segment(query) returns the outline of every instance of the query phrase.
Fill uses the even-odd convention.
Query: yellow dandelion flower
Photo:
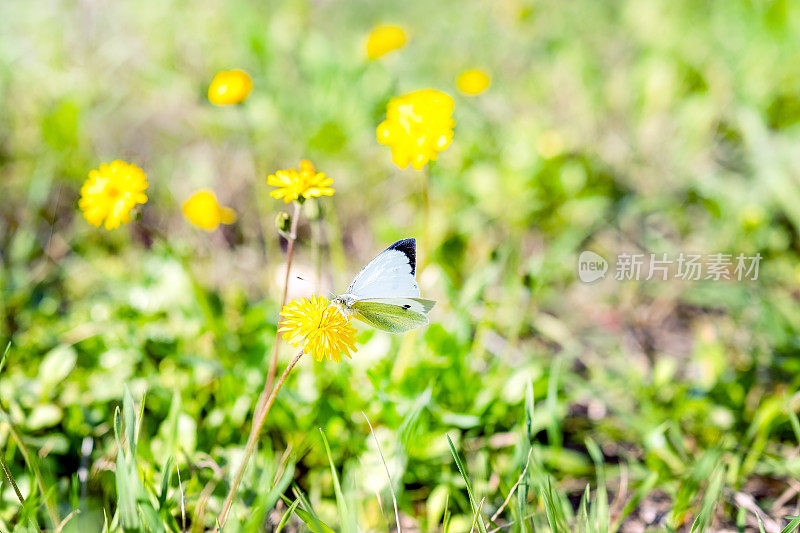
[[[214,230],[221,224],[231,224],[235,222],[236,218],[236,214],[234,210],[219,204],[215,195],[211,190],[200,190],[193,194],[183,205],[183,213],[190,222],[202,229],[209,232]]]
[[[367,39],[366,48],[367,57],[371,60],[377,59],[390,52],[400,48],[406,43],[406,35],[403,29],[397,26],[385,25],[381,25],[374,28]]]
[[[106,164],[101,164],[99,168],[89,172],[89,177],[82,186],[80,191],[81,197],[78,204],[88,222],[93,225],[99,227],[102,223],[108,231],[130,221],[130,212],[138,204],[143,204],[148,200],[145,191],[148,186],[145,173],[139,167],[119,160]]]
[[[312,163],[307,160],[301,160],[298,169],[291,169],[279,170],[267,178],[268,186],[279,187],[269,193],[274,199],[282,199],[287,204],[300,198],[306,199],[314,197],[327,196],[332,196],[335,190],[329,186],[334,182],[331,178],[327,178],[324,172],[317,172]]]
[[[399,168],[406,168],[410,162],[414,168],[420,170],[431,160],[436,160],[438,152],[445,150],[451,144],[455,122],[452,117],[455,102],[448,94],[432,89],[424,89],[391,99],[388,106],[386,120],[377,127],[377,138],[380,143],[391,147],[393,161]]]
[[[211,83],[208,90],[208,98],[214,105],[232,105],[241,103],[247,98],[253,87],[253,82],[250,76],[245,72],[241,70],[232,70],[230,71],[222,71],[216,74]]]
[[[456,85],[461,92],[468,95],[477,95],[483,92],[489,87],[491,80],[489,75],[484,71],[476,69],[466,70],[459,75],[456,81]]]
[[[331,361],[340,362],[342,352],[350,359],[352,353],[356,353],[355,341],[356,329],[351,325],[349,319],[345,316],[325,298],[313,296],[309,299],[302,297],[293,300],[284,306],[280,313],[283,318],[279,331],[290,345],[297,347],[302,346],[305,352],[311,354],[318,362],[326,358]]]

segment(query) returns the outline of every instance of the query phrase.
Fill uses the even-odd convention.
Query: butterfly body
[[[428,324],[427,314],[434,305],[434,301],[421,298],[419,288],[414,278],[416,265],[415,246],[415,238],[398,241],[390,246],[366,265],[356,276],[345,293],[333,299],[333,304],[340,308],[345,314],[352,316],[376,328],[393,333],[401,333]]]

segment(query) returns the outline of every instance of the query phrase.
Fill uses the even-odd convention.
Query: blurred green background
[[[363,329],[357,355],[341,364],[302,361],[281,393],[262,433],[261,447],[242,484],[227,531],[271,531],[294,501],[301,500],[283,530],[336,530],[385,531],[396,527],[389,482],[362,411],[369,417],[389,467],[403,531],[469,531],[475,515],[446,436],[453,440],[485,519],[495,514],[518,481],[513,496],[486,529],[529,531],[757,530],[780,531],[799,510],[800,310],[800,4],[786,0],[710,0],[404,2],[12,0],[0,3],[0,339],[9,349],[0,377],[0,452],[27,503],[22,507],[5,476],[0,494],[0,531],[53,529],[75,509],[65,531],[122,527],[117,501],[140,482],[139,529],[201,531],[214,525],[249,430],[252,410],[265,379],[278,316],[284,246],[273,221],[285,205],[269,197],[265,176],[307,158],[334,180],[335,196],[305,204],[290,295],[340,293],[360,266],[397,238],[418,236],[423,296],[437,300],[429,327],[400,337]],[[588,248],[610,259],[620,252],[762,254],[758,281],[579,282],[576,255]],[[455,97],[454,143],[426,171],[399,170],[374,136],[391,97],[428,86]],[[147,172],[149,200],[133,223],[111,232],[88,225],[77,208],[79,190],[89,171],[115,158],[136,164]],[[133,481],[120,483],[113,417],[127,384],[140,416]],[[239,214],[237,223],[208,234],[190,225],[180,205],[199,188],[210,188]],[[255,81],[252,95],[240,106],[213,107],[205,94],[216,71],[245,69]],[[365,59],[365,38],[379,22],[404,27],[409,44],[373,62]],[[493,84],[480,96],[462,96],[454,85],[459,72],[485,69]],[[340,477],[342,494],[335,494],[331,463]],[[330,442],[330,462],[318,427]]]

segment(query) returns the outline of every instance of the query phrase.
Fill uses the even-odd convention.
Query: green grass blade
[[[658,473],[654,472],[651,472],[638,489],[634,493],[632,497],[628,501],[623,508],[619,516],[617,516],[611,528],[611,531],[617,531],[625,517],[626,517],[637,508],[639,504],[654,488],[659,478]]]
[[[144,531],[152,533],[167,533],[163,523],[160,519],[158,513],[155,508],[151,505],[149,501],[139,501],[138,507],[140,519],[144,526]]]
[[[597,531],[604,532],[608,531],[610,527],[608,497],[607,493],[603,454],[599,447],[591,438],[586,440],[586,447],[595,465],[596,471],[596,479],[597,485],[595,499],[591,506],[590,517],[593,526]]]
[[[526,387],[525,402],[525,423],[528,442],[532,442],[533,438],[532,428],[533,424],[534,416],[535,404],[533,387],[533,383],[531,379],[529,379]]]
[[[294,512],[309,528],[314,533],[336,533],[336,531],[310,513],[298,507]]]
[[[451,521],[451,512],[449,508],[449,492],[446,498],[443,516],[442,521],[442,533],[448,533]]]
[[[800,421],[790,402],[786,401],[786,409],[795,438],[798,444],[800,444]]]
[[[11,346],[11,342],[8,342],[4,351],[3,354],[2,358],[0,358],[0,373],[1,373],[6,361],[7,355],[9,351]]]
[[[174,458],[170,455],[161,471],[162,479],[161,486],[158,498],[159,509],[163,509],[165,506],[169,484],[171,479],[172,469],[174,462]]]
[[[263,522],[264,516],[270,512],[286,490],[293,478],[295,472],[294,463],[289,463],[275,484],[264,494],[258,496],[256,502],[251,509],[250,513],[250,517],[247,522],[246,531],[260,531],[263,527]]]
[[[713,475],[703,496],[700,510],[697,515],[692,525],[690,533],[697,531],[705,531],[712,519],[718,502],[722,496],[724,473],[723,468],[718,468]]]
[[[18,427],[14,422],[8,407],[4,401],[0,397],[0,416],[7,423],[11,436],[17,444],[27,467],[30,469],[43,500],[52,528],[56,528],[60,522],[58,511],[54,502],[48,497],[47,486],[52,484],[47,483],[44,479],[37,460],[38,455],[31,453],[26,444]],[[2,359],[0,359],[0,372],[4,366],[12,343],[8,342],[4,351]]]
[[[33,530],[41,532],[42,529],[39,525],[37,517],[38,513],[38,508],[40,504],[40,496],[36,493],[32,493],[25,501],[18,512],[19,520],[19,524],[29,523],[33,525]]]
[[[756,517],[758,522],[759,530],[760,533],[766,533],[762,518],[761,517],[758,513],[756,513]]]
[[[590,494],[590,486],[587,484],[581,498],[578,509],[578,513],[576,526],[579,532],[586,533],[594,532],[594,529],[589,520],[588,509]]]
[[[342,523],[341,525],[343,531],[355,531],[355,526],[351,519],[343,492],[340,484],[339,479],[326,436],[321,428],[318,428],[322,438],[326,453],[328,458],[333,479],[334,488],[337,505]]]
[[[280,533],[292,515],[295,511],[300,502],[300,499],[295,499],[283,515],[276,528],[274,533]]]
[[[123,408],[122,413],[123,417],[126,440],[129,452],[132,457],[136,457],[136,413],[133,400],[127,385],[123,385]]]
[[[800,516],[788,516],[784,519],[789,519],[790,523],[785,526],[780,533],[792,533],[797,530],[800,525]]]
[[[560,501],[554,492],[550,476],[546,476],[540,486],[540,490],[543,500],[546,516],[551,530],[556,533],[569,531],[566,524],[566,519],[563,508]]]
[[[120,526],[124,530],[135,530],[139,528],[138,514],[136,504],[136,495],[133,489],[133,481],[131,478],[131,469],[126,456],[120,443],[118,443],[116,467],[117,512],[119,518]]]
[[[474,530],[476,524],[480,516],[480,513],[484,503],[485,503],[485,497],[480,500],[476,513],[475,511],[473,515],[473,520],[469,531],[472,533]]]
[[[470,502],[473,512],[480,516],[478,522],[478,528],[481,533],[486,533],[487,531],[483,518],[480,514],[480,511],[471,486],[466,470],[460,457],[456,450],[452,441],[449,435],[446,435],[450,449],[460,473],[465,482]]]
[[[297,507],[295,510],[295,514],[315,533],[330,533],[334,530],[320,520],[306,496],[298,486],[294,484],[292,489],[297,499],[301,502],[303,509]]]
[[[556,357],[551,365],[546,402],[549,415],[549,420],[547,428],[548,439],[553,450],[557,452],[561,449],[562,441],[562,434],[557,414],[558,408],[558,391],[561,363],[561,359]]]

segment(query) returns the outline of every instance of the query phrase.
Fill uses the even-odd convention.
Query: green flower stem
[[[12,420],[10,413],[0,401],[0,417],[4,418],[9,427],[11,435],[17,443],[23,459],[32,472],[42,496],[47,512],[53,527],[57,527],[60,522],[59,516],[56,507],[51,500],[46,490],[46,486],[41,473],[35,460],[31,455],[24,442],[18,430]],[[6,472],[7,477],[10,473],[3,462],[3,468]],[[18,497],[21,495],[17,487],[15,487]]]
[[[25,501],[6,463],[1,454],[0,455],[0,464],[8,481],[12,487],[21,505],[24,505]]]
[[[418,273],[422,271],[427,266],[432,248],[431,225],[430,187],[432,160],[425,165],[424,169],[420,172],[421,178],[422,227],[420,248],[422,253],[418,253],[417,268]]]
[[[6,463],[1,454],[0,455],[0,464],[1,465],[7,480],[13,488],[14,491],[19,501],[21,506],[24,506],[25,502],[20,490],[13,477]],[[31,520],[31,524],[37,529],[35,530],[40,532],[42,531],[38,524],[35,520]]]
[[[232,485],[227,495],[221,512],[218,521],[219,527],[223,528],[227,520],[234,496],[243,476],[250,459],[254,452],[257,446],[257,439],[267,415],[279,391],[283,385],[288,375],[303,355],[303,349],[301,349],[284,371],[266,402],[264,408],[256,411],[251,432],[245,449],[245,453],[239,466]]]
[[[286,303],[290,273],[294,253],[294,249],[297,235],[297,228],[300,215],[300,203],[295,200],[288,239],[287,260],[284,279],[284,283],[280,307],[282,308]],[[268,393],[272,388],[276,371],[279,352],[279,333],[276,332],[276,336],[273,348],[272,356],[268,373],[267,379],[256,409],[256,415],[261,408]]]

